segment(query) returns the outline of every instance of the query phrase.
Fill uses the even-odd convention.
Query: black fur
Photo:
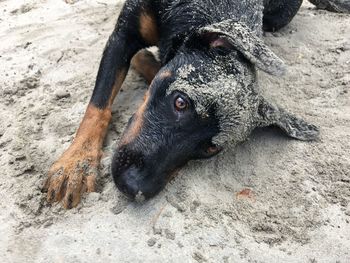
[[[288,24],[297,13],[302,3],[302,0],[294,0],[296,1],[284,0],[277,1],[271,0],[265,0],[266,6],[264,10],[263,27],[265,31],[275,31],[280,29]]]
[[[91,100],[92,103],[101,108],[105,107],[110,97],[117,70],[128,70],[131,58],[141,49],[148,46],[146,42],[142,39],[138,30],[139,26],[139,17],[143,9],[147,10],[155,15],[160,33],[160,39],[159,46],[162,65],[164,65],[174,56],[186,37],[200,27],[224,20],[236,16],[238,17],[243,15],[248,17],[248,25],[252,27],[262,27],[253,14],[249,15],[254,9],[250,8],[249,0],[244,1],[226,0],[127,0],[119,17],[115,28],[108,41],[103,54],[98,73],[95,86]],[[296,13],[303,0],[278,0],[280,1],[265,0],[264,25],[264,30],[277,30],[289,23]]]
[[[281,0],[277,1],[259,0],[127,0],[118,20],[117,24],[105,48],[101,62],[91,103],[101,108],[105,108],[110,98],[117,71],[129,69],[131,58],[141,49],[149,46],[142,37],[139,31],[140,16],[142,12],[152,14],[155,18],[159,33],[159,48],[162,67],[162,72],[171,72],[171,76],[162,79],[158,73],[150,88],[149,102],[145,111],[141,131],[134,140],[125,145],[121,145],[116,151],[112,163],[112,174],[116,184],[121,191],[130,197],[134,198],[141,194],[145,198],[152,197],[161,190],[169,179],[173,171],[192,159],[211,157],[219,152],[220,148],[212,144],[212,138],[220,131],[218,119],[215,113],[215,104],[209,110],[207,116],[199,116],[195,110],[193,103],[186,95],[179,92],[166,93],[167,89],[177,78],[177,69],[186,64],[192,64],[199,68],[203,68],[203,76],[193,76],[195,83],[200,77],[202,82],[208,82],[213,76],[204,73],[210,71],[210,67],[218,56],[225,56],[230,52],[235,52],[233,58],[243,64],[249,63],[241,53],[223,48],[210,49],[210,39],[196,34],[199,28],[228,19],[233,19],[244,22],[256,35],[261,35],[263,26],[266,30],[274,30],[283,27],[293,18],[301,4],[301,0]],[[179,95],[190,103],[186,112],[178,112],[174,107],[174,102]],[[265,11],[257,9],[257,3],[264,2]],[[135,120],[131,117],[126,133]]]
[[[165,185],[171,176],[171,173],[177,168],[182,166],[191,159],[208,158],[213,156],[206,150],[212,146],[211,139],[219,132],[218,121],[216,117],[214,107],[206,118],[201,118],[196,112],[192,101],[183,94],[179,92],[175,92],[170,94],[166,93],[167,88],[174,81],[174,77],[163,80],[156,78],[150,88],[150,101],[145,112],[144,121],[141,132],[131,143],[121,146],[116,152],[112,161],[112,174],[118,188],[133,199],[140,191],[146,199],[158,193]],[[170,70],[175,75],[175,70],[190,60],[193,61],[194,57],[188,57],[182,56],[171,61],[164,70]],[[189,102],[188,109],[184,112],[177,112],[174,106],[174,101],[180,95]],[[125,157],[130,160],[125,166]],[[132,118],[129,124],[133,122]]]

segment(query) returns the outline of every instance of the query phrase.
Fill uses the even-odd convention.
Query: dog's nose
[[[142,190],[141,192],[142,184],[142,174],[133,164],[132,166],[123,171],[118,174],[117,173],[113,173],[113,175],[116,185],[120,191],[128,197],[132,199],[134,199],[138,196],[142,195]]]
[[[115,152],[112,163],[112,175],[116,185],[120,191],[130,198],[134,198],[139,193],[141,185],[142,177],[142,159],[140,154],[136,154],[125,147],[122,147]]]
[[[160,164],[152,162],[152,158],[147,158],[142,154],[132,149],[132,147],[125,146],[120,148],[115,152],[112,162],[112,175],[117,188],[128,197],[137,201],[143,201],[154,196],[164,188],[166,180],[164,174],[157,172],[157,167]]]

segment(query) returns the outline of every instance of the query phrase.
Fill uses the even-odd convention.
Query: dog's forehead
[[[239,91],[239,83],[233,74],[228,76],[218,70],[215,75],[211,76],[209,79],[196,69],[191,63],[178,69],[176,79],[169,87],[167,91],[168,94],[174,91],[179,91],[184,93],[194,102],[196,111],[200,115],[205,116],[212,105],[218,110],[220,109],[221,101],[230,100],[230,104],[232,105]]]
[[[207,108],[213,104],[222,104],[220,101],[227,104],[229,100],[231,105],[236,99],[240,97],[240,93],[244,93],[246,86],[255,81],[252,77],[252,72],[246,66],[241,63],[237,63],[231,73],[228,73],[222,65],[224,63],[212,63],[208,65],[202,65],[206,62],[201,61],[201,62],[194,64],[191,63],[183,65],[176,70],[175,74],[176,76],[174,82],[172,82],[168,88],[167,93],[169,94],[174,91],[180,91],[188,95],[195,103],[198,113],[202,113],[197,106],[203,105]]]
[[[179,91],[185,93],[194,103],[195,109],[199,116],[205,117],[208,116],[209,110],[214,108],[216,117],[218,118],[221,132],[212,141],[219,145],[224,145],[230,138],[237,142],[243,140],[249,130],[254,118],[254,110],[257,106],[257,94],[255,90],[256,86],[255,78],[251,71],[249,75],[247,70],[241,70],[237,73],[228,74],[220,68],[213,67],[211,71],[215,73],[209,80],[198,71],[198,68],[191,64],[188,64],[181,67],[177,70],[177,78],[168,88],[167,93],[169,94],[175,91]]]

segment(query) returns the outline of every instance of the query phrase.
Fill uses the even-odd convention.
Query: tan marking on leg
[[[92,155],[100,158],[101,153],[100,150],[102,146],[105,136],[107,132],[108,126],[111,119],[111,109],[108,107],[104,109],[100,109],[93,105],[94,104],[89,104],[86,111],[83,119],[80,125],[75,138],[72,145],[76,148],[85,152],[89,151],[91,156]]]
[[[147,43],[148,44],[153,45],[157,45],[158,41],[159,41],[159,37],[157,24],[154,15],[142,12],[140,16],[140,23],[139,27],[140,33],[142,37]]]
[[[44,187],[48,191],[47,198],[48,202],[53,202],[62,201],[65,208],[71,208],[77,206],[81,199],[81,195],[85,192],[90,192],[95,191],[95,183],[99,164],[102,153],[101,148],[108,129],[108,126],[111,119],[111,107],[115,97],[119,91],[126,76],[127,72],[127,68],[117,71],[111,94],[106,108],[100,109],[92,104],[88,106],[83,119],[80,125],[74,140],[72,144],[52,166],[49,171],[49,175]]]
[[[84,116],[72,145],[68,148],[57,162],[53,164],[49,172],[49,176],[44,187],[48,191],[47,198],[49,202],[63,201],[63,207],[68,208],[75,207],[80,202],[81,196],[84,192],[90,192],[95,190],[95,180],[100,159],[102,154],[101,149],[111,118],[111,112],[110,108],[100,109],[91,104],[87,108]]]
[[[121,140],[120,145],[125,145],[129,143],[135,139],[140,133],[144,122],[144,113],[147,107],[147,106],[149,99],[149,91],[147,91],[145,95],[144,100],[140,107],[138,109],[136,113],[133,121]]]
[[[139,74],[145,78],[148,84],[151,84],[152,81],[158,72],[160,70],[161,66],[160,62],[157,61],[154,56],[150,51],[144,49],[144,50],[139,51],[133,58],[131,62],[131,64]]]
[[[108,101],[107,109],[111,107],[116,96],[120,90],[123,83],[126,77],[127,73],[127,69],[117,70],[115,81],[113,86],[111,95]]]

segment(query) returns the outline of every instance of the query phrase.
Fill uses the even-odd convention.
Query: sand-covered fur
[[[217,56],[209,59],[205,53],[194,57],[195,63],[185,65],[178,69],[176,79],[167,90],[169,94],[177,90],[184,92],[194,101],[197,111],[204,119],[211,108],[215,108],[215,114],[219,120],[220,132],[212,140],[214,144],[222,146],[228,144],[232,147],[245,140],[256,127],[272,125],[280,126],[289,136],[299,139],[310,140],[316,139],[318,134],[318,128],[305,122],[274,106],[268,107],[268,103],[259,93],[259,84],[257,78],[256,67],[272,75],[281,76],[285,71],[285,66],[282,60],[275,55],[262,41],[260,31],[254,32],[249,28],[259,28],[254,25],[247,26],[243,20],[238,22],[234,18],[206,26],[198,30],[198,35],[213,34],[219,34],[222,41],[228,42],[229,53],[222,56]],[[185,52],[182,56],[192,56]],[[262,20],[260,20],[260,28],[262,27]],[[242,60],[241,54],[246,58]]]

